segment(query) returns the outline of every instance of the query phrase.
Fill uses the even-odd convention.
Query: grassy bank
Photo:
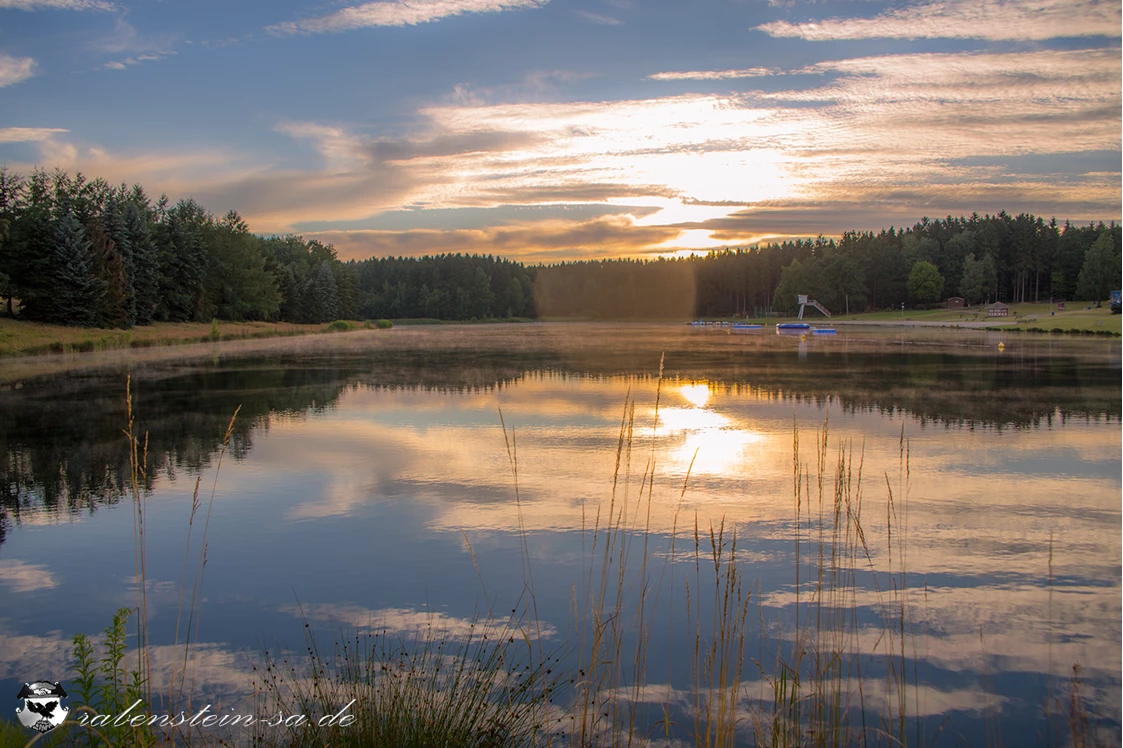
[[[984,305],[966,308],[867,312],[851,314],[835,313],[829,320],[813,309],[806,312],[804,320],[813,324],[830,323],[863,322],[889,324],[902,323],[919,323],[950,326],[974,326],[989,323],[1004,329],[1015,329],[1024,331],[1063,332],[1072,331],[1120,335],[1123,331],[1123,315],[1112,315],[1106,304],[1098,308],[1091,302],[1065,302],[1065,310],[1058,310],[1056,304],[1015,304],[1009,306],[1009,316],[1005,318],[989,318]],[[772,317],[744,320],[752,323],[771,324],[794,321],[796,317]]]
[[[126,330],[115,330],[54,325],[0,317],[0,356],[22,356],[55,353],[70,353],[169,346],[193,343],[296,336],[370,328],[374,323],[337,321],[329,324],[298,324],[279,322],[242,322],[180,323],[159,322]]]
[[[410,326],[534,322],[528,318],[513,318],[474,320],[470,322],[452,322],[435,319],[419,319],[351,321],[338,320],[328,324],[298,324],[282,322],[245,322],[179,323],[159,322],[126,330],[76,327],[38,323],[0,316],[0,357],[147,348],[206,342],[287,337],[375,328],[384,329],[395,325]]]
[[[287,323],[249,322],[242,323],[220,322],[213,326],[209,323],[174,323],[160,322],[127,330],[113,330],[52,325],[2,317],[0,321],[0,356],[33,355],[55,353],[155,347],[220,340],[290,336],[317,333],[324,329],[324,325],[300,325]]]

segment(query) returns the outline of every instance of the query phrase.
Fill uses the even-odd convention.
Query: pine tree
[[[120,290],[121,300],[122,322],[120,326],[127,329],[136,324],[135,266],[132,243],[125,217],[126,201],[125,203],[126,189],[123,184],[119,191],[110,191],[102,212],[102,224],[114,246],[122,264],[123,278]]]
[[[280,308],[281,296],[275,275],[266,269],[260,241],[249,233],[247,226],[233,210],[207,231],[208,267],[206,316],[216,316],[223,319],[236,320],[275,318]]]
[[[988,253],[980,260],[975,257],[974,253],[969,253],[964,260],[959,289],[960,293],[968,304],[976,304],[990,299],[996,282],[996,271],[993,259]]]
[[[14,306],[13,302],[16,291],[15,277],[18,260],[18,247],[14,225],[23,207],[26,189],[26,183],[21,176],[8,170],[6,167],[0,166],[0,296],[6,298],[8,316],[14,316]]]
[[[160,261],[159,279],[160,283],[157,318],[169,321],[199,321],[204,319],[205,289],[208,261],[205,232],[212,222],[210,215],[193,200],[182,200],[172,209],[166,211],[166,198],[161,198],[157,213],[163,216],[156,239]]]
[[[326,262],[321,262],[309,282],[307,292],[307,299],[306,309],[308,314],[307,321],[313,323],[329,322],[338,318],[339,308],[339,298],[337,286],[330,264]]]
[[[100,328],[131,328],[131,316],[127,306],[131,296],[128,290],[127,275],[124,260],[117,246],[106,229],[99,223],[95,223],[85,232],[89,240],[92,260],[92,278],[104,289],[95,303],[94,322]]]
[[[57,221],[54,233],[54,263],[55,269],[51,309],[48,321],[60,324],[91,326],[96,322],[96,311],[105,291],[105,282],[92,276],[93,259],[90,242],[81,223],[74,214],[68,212]]]
[[[135,188],[134,192],[125,206],[124,218],[132,254],[132,271],[134,295],[135,323],[139,325],[148,325],[154,320],[159,298],[159,263],[156,247],[149,228],[147,213],[147,198],[143,198],[143,203],[138,199],[144,197],[142,192],[139,197]]]
[[[29,320],[47,321],[53,317],[54,300],[52,296],[55,271],[55,252],[53,210],[53,196],[49,175],[41,170],[35,170],[27,182],[26,199],[13,224],[9,239],[13,244],[13,254],[10,269],[10,280],[20,300],[20,316]]]

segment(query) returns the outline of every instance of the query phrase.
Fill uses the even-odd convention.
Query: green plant
[[[217,319],[212,319],[212,322],[209,334],[209,339],[212,341],[219,341],[222,336],[218,323]]]
[[[146,712],[146,677],[137,670],[130,671],[125,664],[127,623],[132,611],[121,607],[114,615],[111,623],[104,631],[103,654],[97,656],[93,642],[83,633],[76,634],[72,641],[72,649],[75,692],[79,704],[89,707],[95,714],[88,718],[84,714],[80,723],[84,727],[87,745],[111,748],[118,746],[149,746],[155,744],[156,738],[151,728],[144,725],[133,727],[127,720],[118,725],[115,719],[135,704],[134,714]]]
[[[326,329],[329,332],[346,332],[354,329],[354,324],[344,320],[335,320],[328,325]]]
[[[379,319],[375,324],[378,329],[389,329],[394,326],[393,322],[387,319]]]

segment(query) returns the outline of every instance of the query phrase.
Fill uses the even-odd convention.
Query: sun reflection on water
[[[655,435],[670,441],[666,453],[670,463],[666,467],[673,473],[683,473],[688,470],[695,474],[718,475],[740,474],[753,458],[747,447],[764,441],[764,435],[739,423],[727,415],[706,407],[711,398],[711,388],[708,382],[681,385],[675,388],[678,394],[694,407],[664,407],[660,409]]]

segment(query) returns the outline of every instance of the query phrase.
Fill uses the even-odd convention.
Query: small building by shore
[[[997,302],[987,306],[987,317],[1005,317],[1009,316],[1009,308],[1005,303]]]
[[[954,296],[947,299],[947,308],[963,308],[965,305],[965,299],[961,297]]]

